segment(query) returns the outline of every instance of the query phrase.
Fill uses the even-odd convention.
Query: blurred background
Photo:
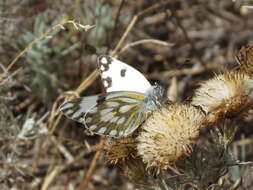
[[[100,93],[104,90],[98,75],[94,71],[96,67],[97,56],[103,54],[112,54],[127,63],[144,73],[151,83],[157,82],[165,88],[170,99],[175,102],[185,101],[191,97],[201,81],[206,80],[221,72],[226,68],[233,70],[237,67],[235,56],[241,47],[250,43],[253,39],[253,10],[242,6],[247,5],[253,5],[253,1],[235,0],[168,0],[150,1],[141,0],[135,1],[117,0],[0,0],[0,66],[1,74],[0,97],[0,189],[117,189],[132,190],[140,187],[123,175],[117,166],[107,164],[103,152],[99,150],[100,137],[91,135],[85,132],[82,125],[67,119],[59,115],[57,108],[65,96],[86,96]],[[252,161],[253,151],[252,147],[253,140],[252,117],[247,118],[237,132],[231,148],[231,154],[237,159],[244,161]],[[253,189],[253,182],[252,167],[248,164],[247,167],[231,167],[228,174],[231,184],[240,183],[237,189]],[[210,138],[208,134],[204,131],[200,141]]]

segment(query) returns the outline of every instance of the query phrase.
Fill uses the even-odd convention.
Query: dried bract
[[[137,157],[136,152],[136,141],[134,138],[130,137],[125,137],[127,138],[123,138],[117,139],[107,138],[104,149],[106,153],[106,158],[110,164],[120,164],[124,163],[128,160]]]
[[[248,73],[251,77],[253,74],[253,44],[250,44],[246,46],[241,48],[239,52],[237,53],[236,58],[237,61],[240,66],[240,69],[244,72]]]

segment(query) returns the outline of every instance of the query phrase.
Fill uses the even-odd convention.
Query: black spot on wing
[[[97,104],[103,103],[106,99],[106,94],[100,94],[102,95],[98,95]]]
[[[120,74],[121,77],[125,77],[126,75],[126,73],[127,69],[125,68],[123,69],[121,69]]]
[[[111,87],[112,85],[112,78],[110,77],[106,77],[108,78],[103,78],[102,81],[103,84],[106,89]]]
[[[103,56],[99,56],[98,61],[97,68],[102,72],[108,71],[109,70],[109,66],[113,61],[113,60],[110,56],[102,55]],[[107,61],[104,61],[105,60]]]

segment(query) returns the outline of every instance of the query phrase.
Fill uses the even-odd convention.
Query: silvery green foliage
[[[84,4],[83,5],[83,9],[79,11],[83,17],[84,20],[81,22],[88,24],[94,24],[96,25],[95,32],[90,33],[88,38],[87,39],[89,44],[91,44],[97,47],[98,46],[103,46],[105,42],[108,37],[107,28],[112,28],[114,23],[110,21],[112,21],[113,20],[111,12],[112,10],[110,6],[105,4],[103,4],[98,1],[88,1]],[[98,19],[95,20],[96,23],[91,23],[89,22],[94,22],[94,17]]]
[[[25,56],[26,62],[26,67],[24,67],[24,75],[28,76],[24,79],[29,86],[36,96],[40,97],[45,104],[50,104],[53,98],[60,92],[58,87],[60,83],[57,74],[54,69],[58,67],[54,64],[54,60],[57,58],[53,55],[57,55],[58,52],[57,47],[53,47],[51,43],[52,39],[51,37],[47,37],[44,39],[36,42],[31,49],[30,48]],[[45,12],[40,14],[40,15],[36,17],[33,29],[34,30],[26,31],[22,37],[22,43],[27,45],[40,36],[46,31],[50,28],[47,23],[49,13]],[[54,33],[50,33],[51,36],[54,36]]]
[[[32,118],[28,118],[23,125],[20,131],[17,136],[18,139],[23,140],[27,140],[31,139],[36,138],[36,134],[38,130],[37,131],[36,124],[36,123],[34,119]]]
[[[5,104],[1,103],[0,106],[0,141],[3,141],[11,139],[15,139],[18,133],[18,126],[14,117],[12,113]]]

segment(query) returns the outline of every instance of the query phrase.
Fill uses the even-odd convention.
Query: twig
[[[62,145],[62,144],[58,142],[56,138],[53,136],[51,136],[51,140],[56,146],[59,150],[64,156],[67,160],[67,164],[68,163],[74,160],[73,156],[71,154],[67,149],[67,148]]]
[[[55,166],[53,170],[46,176],[43,185],[42,183],[42,188],[40,189],[45,190],[47,190],[48,189],[50,185],[53,181],[58,175],[60,173],[70,166],[71,165],[77,161],[83,158],[83,156],[84,156],[90,153],[95,151],[100,152],[96,150],[100,149],[99,150],[101,149],[101,147],[96,145],[94,146],[90,149],[90,150],[82,152],[80,155],[75,158],[70,162],[62,166],[63,165],[59,166]]]
[[[79,86],[75,91],[79,94],[84,90],[88,88],[95,80],[99,75],[99,74],[98,70],[96,70],[92,72]]]
[[[200,66],[197,68],[190,68],[178,70],[165,71],[165,72],[154,73],[146,75],[147,78],[158,78],[162,76],[166,78],[167,77],[171,77],[183,75],[189,75],[198,74],[208,70],[211,70],[220,69],[220,65],[206,65],[206,67]]]
[[[253,7],[253,6],[249,5],[243,5],[242,8],[252,9]]]
[[[252,161],[244,162],[237,161],[237,163],[231,166],[239,165],[243,165],[241,166],[248,165],[253,165],[253,162]]]
[[[142,39],[144,40],[139,40],[125,45],[119,52],[118,55],[119,55],[125,51],[129,48],[139,45],[147,43],[151,43],[156,44],[163,46],[172,46],[175,44],[159,40],[153,39]]]
[[[186,40],[189,44],[190,44],[191,48],[199,61],[203,67],[207,67],[206,66],[202,59],[198,56],[197,51],[197,50],[194,43],[188,35],[186,30],[182,24],[180,19],[177,14],[176,11],[174,11],[172,12],[174,17],[175,17],[177,26],[181,29]],[[168,14],[167,10],[166,13]]]
[[[95,170],[98,158],[99,158],[102,151],[101,149],[99,150],[98,150],[93,158],[93,159],[89,168],[86,175],[84,180],[82,184],[81,184],[79,188],[80,190],[87,189],[87,187],[90,181]],[[102,147],[104,143],[104,137],[101,137],[100,140],[100,144],[99,142],[100,147]]]
[[[21,71],[21,68],[18,69],[9,75],[6,74],[8,73],[6,69],[5,69],[3,73],[1,74],[0,73],[0,77],[2,75],[3,77],[1,78],[0,79],[0,85],[4,84],[9,80],[14,77],[17,73]],[[5,77],[3,76],[7,76]]]
[[[178,82],[176,77],[173,77],[171,80],[171,84],[168,89],[167,92],[167,97],[170,101],[175,102],[177,101],[178,95]]]
[[[116,18],[114,23],[114,27],[113,27],[111,35],[108,41],[107,40],[108,48],[109,50],[110,48],[112,43],[111,42],[113,37],[117,35],[117,27],[121,11],[125,3],[125,0],[121,0],[121,2],[117,12]]]
[[[135,24],[139,18],[140,17],[153,11],[163,6],[168,3],[168,1],[163,3],[158,3],[148,8],[137,14],[133,17],[131,21],[121,38],[117,45],[113,51],[111,55],[113,56],[117,55],[117,53],[125,40],[129,33],[132,29]]]
[[[119,49],[121,45],[122,45],[128,34],[134,25],[137,20],[138,17],[135,15],[131,21],[123,35],[120,40],[113,52],[111,54],[112,56],[116,56],[117,52]]]
[[[55,178],[65,167],[66,166],[56,166],[52,172],[47,175],[43,184],[41,190],[46,190],[50,187],[49,186]]]
[[[242,177],[239,177],[241,178],[237,179],[231,188],[231,190],[235,190],[239,188],[239,187],[242,183],[243,179],[242,181]]]

